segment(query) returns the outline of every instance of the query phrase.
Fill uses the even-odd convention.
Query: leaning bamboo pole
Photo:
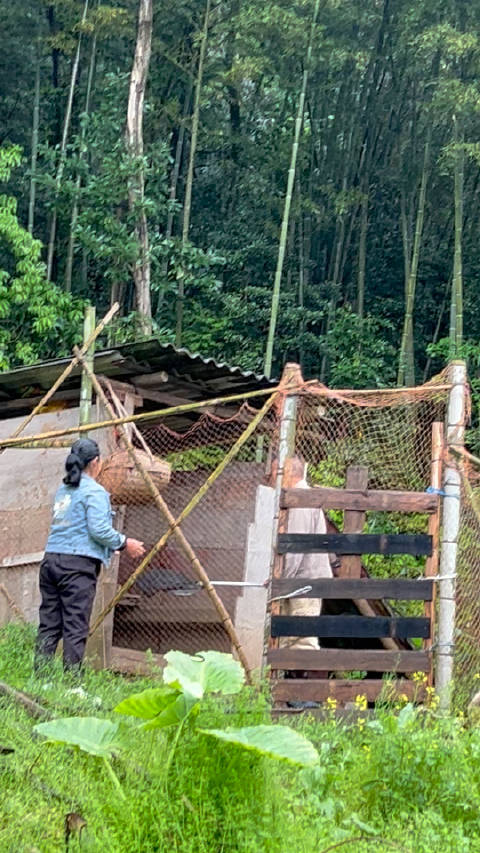
[[[247,680],[251,684],[251,677],[249,665],[228,612],[211,583],[207,573],[198,559],[192,547],[184,535],[179,526],[199,502],[213,483],[236,455],[277,399],[277,393],[273,393],[234,445],[221,462],[208,478],[177,519],[175,519],[148,472],[141,463],[123,425],[119,429],[120,439],[136,469],[142,477],[154,499],[156,505],[169,524],[169,528],[150,551],[100,615],[91,630],[90,635],[94,633],[108,614],[148,566],[153,558],[163,547],[170,537],[174,535],[189,561],[191,566],[209,597],[219,616],[222,624],[227,632],[245,672]],[[114,417],[115,412],[95,374],[91,371],[84,357],[75,348],[75,353],[81,361],[86,372],[89,376],[97,394],[108,412]]]
[[[42,398],[32,411],[16,429],[8,439],[0,443],[0,454],[9,446],[21,445],[25,440],[24,438],[17,438],[52,397],[78,364],[80,359],[75,355],[61,374],[51,387]],[[89,349],[93,343],[119,309],[119,304],[115,303],[107,313],[84,343],[79,353],[83,356]],[[51,438],[55,438],[65,433],[56,431],[54,435],[46,433],[28,437],[28,442],[41,441]],[[74,434],[79,430],[77,426],[70,431]]]
[[[106,420],[74,427],[62,428],[28,436],[28,441],[44,441],[68,435],[75,435],[94,430],[120,426],[131,423],[142,423],[183,413],[216,406],[228,403],[236,402],[272,394],[279,390],[279,385],[274,387],[261,389],[255,391],[210,399],[157,410],[123,417],[116,417]],[[0,453],[4,448],[22,445],[25,441],[25,437],[17,437],[15,432],[11,437],[0,440]],[[34,415],[29,416],[28,423]],[[42,401],[39,406],[46,405]],[[297,390],[292,388],[283,390]]]

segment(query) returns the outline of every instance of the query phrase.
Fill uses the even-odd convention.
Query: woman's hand
[[[125,550],[129,557],[133,559],[138,559],[144,556],[146,550],[143,542],[132,538],[127,538],[125,548]]]

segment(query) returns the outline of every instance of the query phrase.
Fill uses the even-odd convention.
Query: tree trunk
[[[294,137],[292,148],[287,184],[276,271],[272,296],[270,319],[264,365],[264,372],[267,377],[271,376],[275,335],[278,313],[281,283],[288,232],[290,211],[294,185],[299,144],[301,129],[303,124],[305,101],[313,50],[313,44],[320,3],[320,0],[316,0],[313,15],[300,95],[296,119]]]
[[[152,0],[139,0],[139,10],[136,49],[130,79],[129,97],[127,110],[126,145],[131,156],[136,159],[136,173],[129,181],[128,193],[130,210],[136,217],[135,234],[138,244],[139,256],[133,270],[136,298],[136,306],[139,314],[141,331],[145,335],[150,335],[152,331],[152,319],[150,281],[151,271],[149,252],[148,228],[144,204],[143,125],[143,113],[145,92],[152,46],[153,16]]]
[[[81,185],[81,172],[79,171],[76,180],[70,224],[69,240],[67,254],[65,276],[65,291],[70,292],[72,288],[72,274],[75,245],[75,232],[78,219],[79,203],[79,197]],[[92,44],[85,101],[85,115],[89,116],[94,69],[95,65],[96,43],[96,37],[94,36]],[[82,124],[80,136],[80,141],[79,162],[82,162],[86,153],[86,141],[85,143],[86,129],[85,124]]]
[[[31,158],[30,181],[30,189],[28,215],[28,232],[33,235],[34,227],[36,192],[36,172],[38,149],[39,116],[40,100],[40,56],[38,56],[36,65],[33,112],[32,133]]]
[[[463,137],[460,132],[457,117],[453,116],[455,152],[454,176],[454,254],[451,321],[452,327],[450,331],[450,357],[455,358],[459,356],[463,338],[463,275],[462,252],[463,222],[463,200],[464,166]]]
[[[187,118],[190,111],[192,91],[192,87],[190,84],[185,97],[182,119],[178,133],[177,141],[175,151],[175,159],[171,175],[169,195],[170,206],[168,212],[165,233],[165,240],[169,240],[172,236],[175,216],[173,205],[177,196],[177,189],[184,148],[186,124]],[[165,259],[162,269],[162,281],[157,303],[156,314],[158,319],[163,304],[164,294],[164,282],[166,282],[168,270],[168,259]]]
[[[361,205],[360,231],[359,240],[358,263],[357,292],[357,311],[358,317],[362,320],[364,316],[365,288],[366,268],[366,249],[368,225],[369,191],[368,185],[366,185],[363,193]]]
[[[207,0],[201,39],[197,77],[195,88],[194,108],[192,124],[189,161],[183,211],[182,248],[185,248],[188,241],[190,224],[193,181],[195,160],[198,135],[201,94],[211,7],[211,0]],[[185,295],[183,270],[179,270],[176,309],[176,333],[175,342],[178,347],[182,345],[183,327],[184,301]]]
[[[413,339],[413,314],[419,259],[422,241],[427,186],[429,169],[430,153],[431,129],[429,129],[424,151],[424,157],[418,203],[414,241],[412,258],[409,271],[404,321],[400,351],[397,384],[411,386],[415,384],[414,354]]]
[[[82,39],[81,29],[78,38],[77,46],[72,67],[69,91],[64,121],[63,131],[55,183],[54,205],[51,220],[47,259],[47,279],[51,278],[55,245],[57,217],[56,203],[61,185],[66,158],[66,152],[68,136],[71,122],[72,111],[74,94],[78,72]],[[82,16],[81,23],[84,24],[88,12],[89,0],[85,0]]]

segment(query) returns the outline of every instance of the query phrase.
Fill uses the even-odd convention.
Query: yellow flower
[[[326,700],[326,706],[328,710],[332,711],[336,711],[338,704],[337,699],[331,696],[328,696]]]
[[[422,672],[414,672],[412,677],[414,682],[418,684],[426,684],[428,680],[428,678],[426,674]]]
[[[362,694],[356,696],[355,701],[355,706],[359,711],[363,711],[367,710],[368,704],[366,695]]]
[[[362,732],[364,729],[366,720],[364,719],[366,718],[358,717],[357,719],[357,723],[358,729]]]

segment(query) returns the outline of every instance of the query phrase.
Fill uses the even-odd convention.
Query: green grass
[[[31,734],[35,721],[14,704],[0,697],[0,745],[16,749],[11,755],[0,755],[0,853],[51,853],[65,850],[64,819],[67,812],[78,812],[88,822],[80,840],[72,838],[69,850],[126,853],[177,851],[181,853],[321,853],[331,847],[352,853],[398,850],[410,853],[480,852],[480,732],[460,718],[441,718],[433,710],[411,715],[396,708],[379,707],[373,719],[363,718],[340,724],[332,713],[322,720],[303,717],[293,722],[315,743],[321,757],[318,767],[299,770],[212,740],[196,732],[194,728],[251,725],[269,720],[268,698],[247,690],[231,699],[209,701],[179,743],[169,774],[165,773],[170,736],[161,731],[141,733],[129,726],[129,749],[113,763],[128,801],[121,800],[101,760],[63,747],[46,746]],[[72,685],[55,665],[48,688],[31,676],[33,632],[23,627],[10,626],[0,631],[0,679],[27,691],[58,716],[75,714],[113,717],[112,709],[124,696],[155,683],[155,674],[149,679],[132,679],[86,670],[83,685],[88,697],[67,693]]]

